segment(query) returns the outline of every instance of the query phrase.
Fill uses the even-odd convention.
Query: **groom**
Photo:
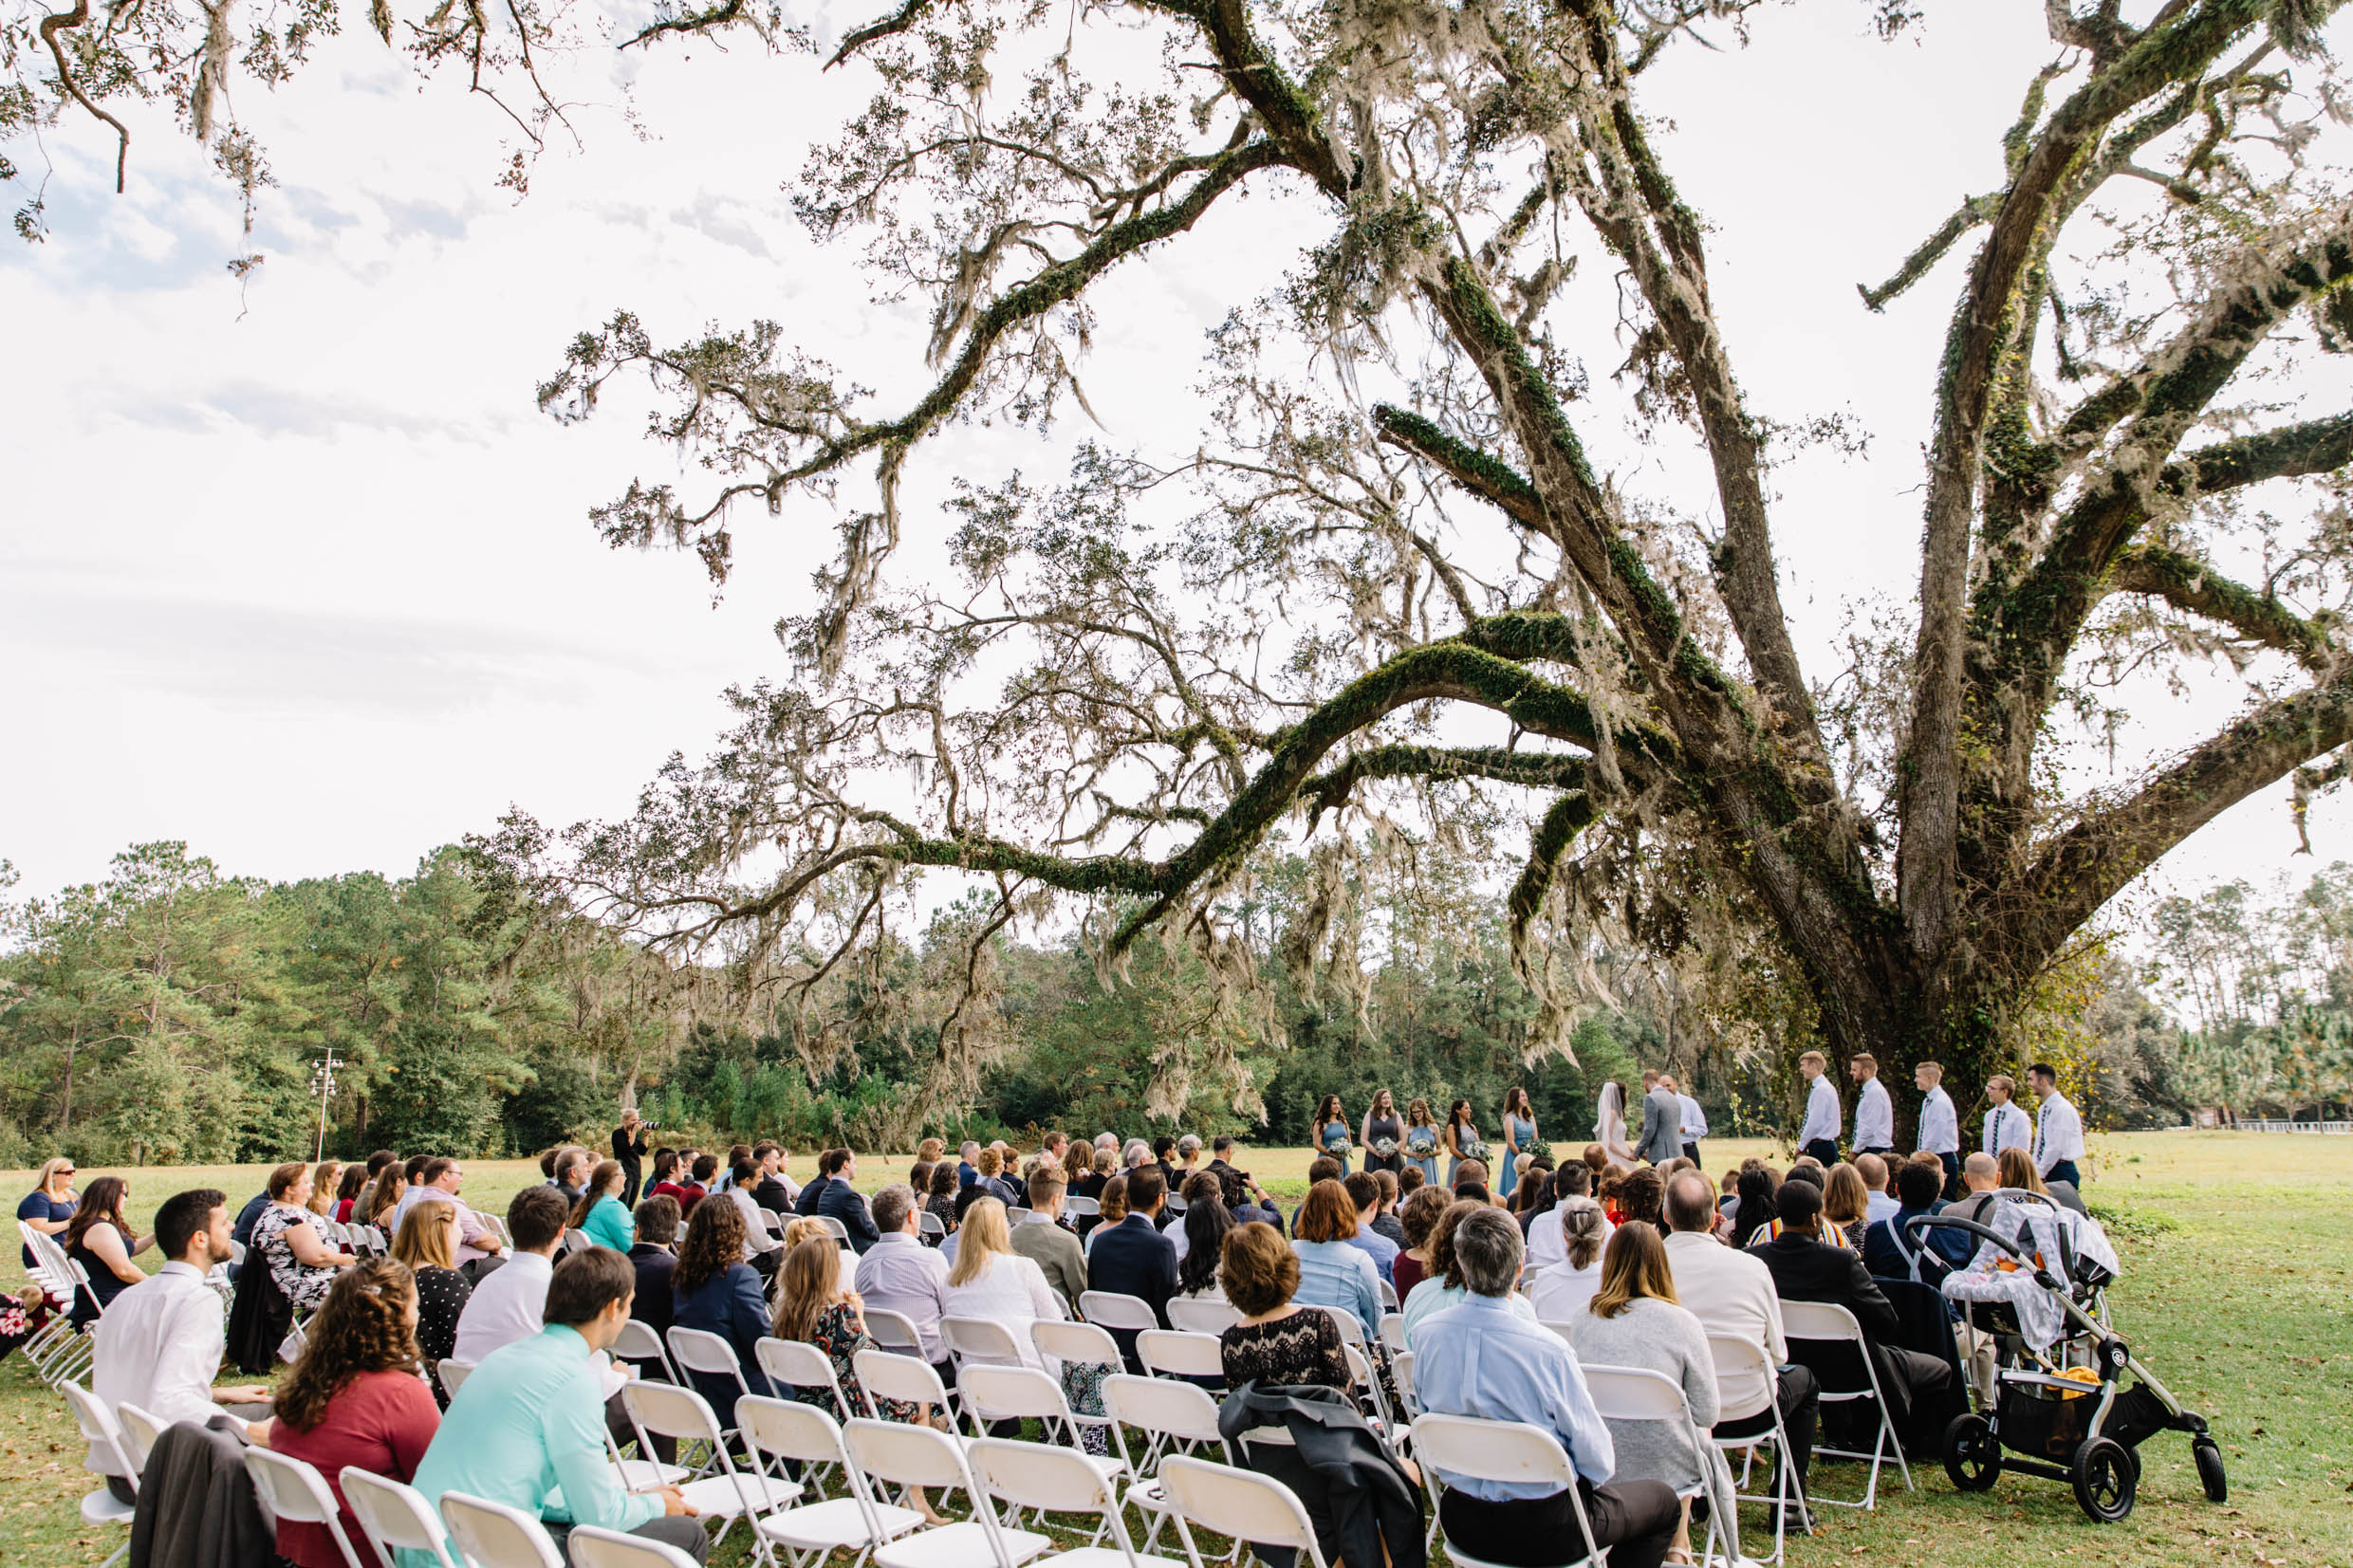
[[[1680,1126],[1681,1109],[1678,1098],[1661,1084],[1661,1074],[1655,1070],[1647,1070],[1642,1074],[1645,1090],[1641,1141],[1636,1152],[1639,1156],[1658,1166],[1682,1155]]]

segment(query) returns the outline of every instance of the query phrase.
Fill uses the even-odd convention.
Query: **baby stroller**
[[[1994,1344],[1994,1398],[1980,1409],[1954,1418],[1944,1434],[1944,1465],[1956,1488],[1988,1491],[2005,1468],[2071,1485],[2080,1508],[2096,1522],[2120,1522],[2133,1510],[2140,1473],[2138,1444],[2160,1430],[2187,1431],[2203,1490],[2213,1503],[2227,1499],[2227,1479],[2220,1451],[2202,1416],[2182,1405],[2137,1358],[2110,1323],[2103,1291],[2119,1266],[2103,1232],[2037,1194],[2005,1189],[1988,1223],[1942,1215],[1915,1217],[1904,1224],[1916,1246],[1926,1229],[1955,1229],[1981,1243],[1972,1263],[1948,1276],[1941,1289]],[[2128,1371],[2137,1382],[2129,1389],[2120,1381]]]

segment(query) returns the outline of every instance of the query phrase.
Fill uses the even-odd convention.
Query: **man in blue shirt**
[[[1515,1315],[1507,1304],[1520,1272],[1524,1245],[1516,1223],[1491,1207],[1464,1217],[1454,1231],[1455,1260],[1470,1293],[1462,1303],[1434,1315],[1418,1328],[1415,1384],[1426,1411],[1532,1425],[1554,1434],[1571,1461],[1595,1546],[1610,1548],[1611,1568],[1658,1568],[1675,1536],[1682,1509],[1670,1486],[1654,1479],[1611,1484],[1616,1463],[1614,1446],[1567,1343],[1552,1332]],[[1575,1558],[1581,1544],[1568,1492],[1546,1492],[1544,1484],[1450,1477],[1441,1470],[1440,1519],[1450,1543],[1491,1563],[1542,1565]]]
[[[628,1259],[607,1248],[589,1248],[565,1258],[554,1270],[547,1288],[542,1332],[500,1348],[482,1360],[454,1399],[412,1483],[432,1505],[451,1490],[481,1497],[542,1517],[561,1545],[575,1523],[625,1531],[676,1547],[701,1562],[710,1539],[675,1486],[639,1494],[622,1490],[608,1461],[599,1352],[608,1350],[630,1315],[636,1274]],[[403,1550],[400,1568],[431,1568],[429,1556]]]
[[[1371,1227],[1380,1208],[1380,1191],[1377,1178],[1361,1171],[1350,1174],[1343,1183],[1351,1204],[1357,1210],[1358,1226],[1355,1235],[1349,1238],[1351,1244],[1373,1257],[1379,1276],[1384,1282],[1393,1283],[1393,1263],[1400,1249],[1395,1242]]]

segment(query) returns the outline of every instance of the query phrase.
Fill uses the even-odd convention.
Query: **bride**
[[[1603,1084],[1598,1100],[1595,1137],[1613,1166],[1620,1169],[1632,1169],[1640,1162],[1628,1140],[1625,1114],[1625,1094],[1621,1085],[1613,1080]]]

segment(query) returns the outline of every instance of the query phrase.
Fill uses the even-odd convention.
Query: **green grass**
[[[2109,1213],[2125,1271],[2111,1298],[2120,1327],[2154,1372],[2212,1422],[2231,1467],[2232,1498],[2219,1507],[2203,1500],[2183,1437],[2161,1433],[2145,1444],[2139,1506],[2122,1524],[2101,1526],[2084,1520],[2065,1485],[2006,1476],[1989,1495],[1956,1494],[1937,1467],[1916,1470],[1917,1495],[1888,1483],[1876,1516],[1826,1508],[1824,1533],[1790,1548],[1794,1563],[1985,1567],[1989,1564],[2353,1564],[2353,1138],[2183,1133],[2094,1137],[2092,1200]],[[99,1563],[120,1543],[121,1532],[81,1527],[75,1503],[90,1483],[79,1467],[83,1448],[62,1403],[12,1358],[0,1371],[0,1562],[31,1565]],[[258,1189],[261,1167],[129,1171],[135,1224],[171,1192],[195,1184],[221,1187],[237,1205]],[[494,1210],[538,1171],[528,1162],[470,1162],[469,1200]],[[1275,1191],[1295,1195],[1303,1188],[1307,1150],[1261,1150],[1241,1160]],[[903,1157],[862,1161],[862,1187],[904,1177]],[[1715,1140],[1706,1150],[1715,1170],[1760,1147]],[[1859,1490],[1846,1466],[1822,1471],[1826,1485]],[[31,1174],[0,1171],[0,1190],[22,1194]],[[737,1562],[740,1530],[714,1561]],[[10,1248],[6,1282],[22,1282]]]

